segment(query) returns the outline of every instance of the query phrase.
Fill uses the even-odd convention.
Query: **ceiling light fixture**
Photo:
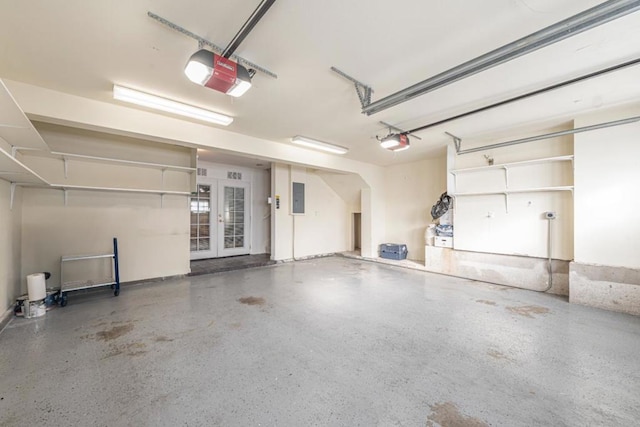
[[[233,121],[233,117],[175,101],[117,85],[113,85],[113,95],[114,99],[170,113],[225,126],[230,125]]]
[[[305,137],[301,136],[296,136],[291,138],[291,142],[295,144],[300,145],[333,153],[338,154],[346,154],[349,150],[348,148],[324,142],[319,141]]]
[[[251,86],[251,74],[245,67],[233,61],[215,53],[202,48],[191,56],[184,70],[185,74],[192,82],[227,94],[234,97],[241,97]]]
[[[408,136],[404,134],[391,134],[381,139],[380,140],[380,146],[391,151],[397,152],[405,150],[410,148],[410,144]]]

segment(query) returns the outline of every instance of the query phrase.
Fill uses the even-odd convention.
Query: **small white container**
[[[46,288],[45,277],[44,273],[35,273],[27,276],[27,281],[28,293],[29,301],[38,301],[46,299]]]
[[[438,247],[449,248],[453,248],[453,237],[436,236],[435,239],[435,246]]]

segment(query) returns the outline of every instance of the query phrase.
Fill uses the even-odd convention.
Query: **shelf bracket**
[[[503,194],[505,198],[505,211],[507,215],[509,212],[509,197],[508,193],[503,193]]]
[[[504,166],[503,167],[505,174],[505,189],[509,189],[509,180],[508,167]]]
[[[67,206],[68,198],[68,191],[67,189],[63,189],[64,197],[64,206]]]
[[[68,158],[65,156],[63,156],[64,170],[64,176],[66,180],[68,177]]]
[[[162,168],[162,173],[161,188],[164,189],[165,179],[165,174],[166,168]]]
[[[14,199],[15,193],[16,183],[12,182],[10,185],[10,210],[14,209],[13,208]]]
[[[456,153],[459,153],[461,149],[461,145],[462,139],[450,133],[445,131],[445,134],[453,138],[454,145],[456,150]]]

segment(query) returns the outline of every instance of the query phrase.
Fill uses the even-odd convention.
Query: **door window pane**
[[[245,205],[244,198],[245,190],[241,187],[228,187],[224,186],[224,199],[223,203],[224,209],[224,249],[244,248],[244,215]]]
[[[191,196],[190,203],[190,219],[191,223],[190,234],[191,239],[190,248],[191,251],[202,251],[210,249],[210,208],[211,210],[210,199],[211,187],[208,185],[198,184],[196,193]]]

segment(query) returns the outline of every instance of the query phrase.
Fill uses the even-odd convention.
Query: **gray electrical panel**
[[[293,182],[292,193],[293,193],[292,202],[292,213],[297,214],[305,214],[305,184],[303,183]]]

